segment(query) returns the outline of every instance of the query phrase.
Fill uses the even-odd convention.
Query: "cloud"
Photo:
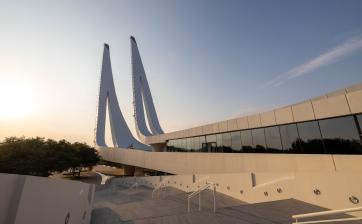
[[[284,83],[289,80],[308,74],[313,71],[325,66],[336,62],[344,58],[357,51],[362,50],[362,35],[360,35],[350,39],[345,42],[310,60],[306,62],[291,69],[285,73],[276,77],[272,80],[264,84],[262,88],[269,86],[273,86],[275,87],[280,85]]]

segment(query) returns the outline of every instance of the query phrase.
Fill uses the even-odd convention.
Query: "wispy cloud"
[[[362,35],[354,37],[339,45],[316,57],[306,62],[291,69],[285,73],[280,75],[276,77],[272,80],[264,84],[262,87],[263,88],[270,86],[278,86],[284,83],[289,80],[308,74],[313,71],[325,66],[336,62],[340,60],[357,51],[362,50]]]

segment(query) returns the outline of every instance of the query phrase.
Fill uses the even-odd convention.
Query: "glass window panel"
[[[231,147],[231,134],[229,133],[223,133],[222,135],[223,151],[224,152],[232,152]]]
[[[298,141],[298,145],[302,151],[302,153],[315,154],[320,154],[325,153],[322,140],[320,131],[319,126],[317,121],[311,121],[307,122],[299,123],[297,125],[300,141]]]
[[[299,137],[298,133],[297,126],[296,124],[289,124],[287,125],[281,125],[280,127],[280,131],[283,148],[285,150],[288,152],[299,153],[301,152],[299,147],[298,146]]]
[[[241,131],[241,136],[242,148],[243,152],[252,152],[254,151],[252,145],[253,147],[252,136],[251,130],[243,130],[245,131]]]
[[[192,138],[187,138],[186,141],[187,142],[186,149],[187,151],[191,150],[192,140]]]
[[[178,145],[178,140],[173,140],[173,146],[172,151],[176,151],[176,150],[178,147],[177,143]]]
[[[231,149],[234,151],[241,151],[242,146],[241,143],[241,135],[239,131],[235,132],[231,132]]]
[[[181,141],[182,140],[178,139],[174,141],[176,141],[176,147],[175,147],[177,151],[181,146]]]
[[[264,128],[259,128],[257,129],[252,129],[252,133],[253,145],[255,152],[266,152],[266,146],[265,139]]]
[[[180,151],[186,151],[187,145],[187,139],[185,138],[186,139],[181,139],[182,145],[180,147]]]
[[[172,140],[168,140],[166,145],[167,145],[166,151],[170,151],[172,146],[171,147],[172,143]]]
[[[207,135],[206,138],[206,142],[216,142],[216,135]]]
[[[199,139],[200,143],[205,143],[206,141],[206,140],[205,136],[200,136]]]
[[[362,130],[362,114],[360,114],[356,116],[359,124],[360,130]],[[361,132],[360,134],[362,134]]]
[[[319,122],[323,139],[324,145],[328,153],[343,154],[362,154],[362,149],[361,140],[359,135],[355,121],[353,116],[346,116],[348,117],[343,117],[321,120]]]
[[[217,150],[219,152],[223,152],[223,141],[222,134],[217,134],[216,136]]]
[[[204,151],[206,150],[202,147],[206,146],[204,145],[206,141],[206,137],[204,136],[200,136],[199,139],[199,145],[200,143],[199,147],[199,151]]]
[[[190,151],[194,151],[195,147],[195,139],[194,138],[190,138],[191,140],[190,139],[191,142],[190,147]]]
[[[200,138],[198,137],[194,137],[193,140],[194,144],[193,151],[199,151],[201,147],[200,146]]]
[[[281,139],[280,135],[279,128],[278,126],[275,126],[271,127],[265,128],[265,137],[266,145],[268,149],[269,152],[281,152],[282,150]]]

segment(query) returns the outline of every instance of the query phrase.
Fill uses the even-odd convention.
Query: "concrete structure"
[[[163,134],[164,133],[159,123],[156,111],[154,105],[148,82],[138,49],[138,47],[135,39],[132,35],[130,38],[131,41],[132,67],[133,97],[134,109],[134,115],[137,134],[140,139],[145,139],[143,138],[147,136]],[[146,124],[145,115],[144,117],[145,111],[147,115],[147,120],[149,125],[150,131]]]
[[[191,212],[187,212],[187,197],[189,193],[195,190],[200,183],[198,181],[205,178],[201,176],[183,175],[175,175],[177,176],[149,177],[133,177],[112,179],[104,188],[96,191],[94,202],[94,209],[92,213],[92,224],[115,223],[176,223],[180,224],[185,223],[204,223],[223,224],[228,223],[253,224],[257,223],[261,224],[280,223],[290,224],[293,220],[291,216],[294,214],[307,213],[328,210],[325,208],[295,199],[285,199],[252,203],[247,203],[249,193],[246,187],[242,195],[237,187],[237,183],[231,186],[223,186],[219,185],[218,189],[225,188],[224,192],[229,191],[235,192],[237,199],[227,196],[221,191],[216,192],[216,213],[213,212],[213,193],[208,190],[202,193],[201,202],[201,211],[198,211],[198,199],[195,198],[190,202]],[[269,197],[275,199],[278,195],[289,194],[288,189],[280,188],[279,192],[275,189],[269,192],[267,197],[262,190],[259,192],[260,198],[265,198]],[[166,181],[169,186],[164,188],[152,197],[152,191],[153,187],[158,185],[161,181]],[[328,216],[331,218],[348,218],[352,216],[340,213],[340,215]],[[239,174],[231,174],[225,178],[235,178],[239,181]],[[225,177],[219,176],[219,178],[213,177],[212,181],[224,181]],[[353,224],[362,223],[361,221],[351,221],[347,222],[337,222],[340,223]],[[131,188],[135,183],[139,183],[138,187]]]
[[[218,122],[191,128],[154,136],[146,137],[145,142],[146,144],[155,145],[154,149],[163,151],[165,149],[167,141],[173,139],[177,139],[214,134],[260,128],[289,124],[300,122],[313,121],[337,117],[352,115],[358,115],[362,113],[362,83],[351,86],[342,89],[325,95],[287,106],[269,111],[247,116]]]
[[[0,224],[27,224],[31,223],[42,224],[56,223],[75,224],[86,224],[90,223],[91,212],[93,203],[94,189],[94,185],[79,182],[30,176],[7,174],[0,174]]]
[[[98,105],[97,124],[95,136],[95,141],[96,145],[101,146],[106,146],[105,139],[105,126],[107,106],[108,101],[108,109],[111,127],[112,138],[114,146],[119,147],[146,149],[150,148],[146,145],[141,143],[133,137],[125,121],[120,109],[116,95],[112,72],[110,57],[110,52],[109,47],[106,43],[104,46],[102,67],[101,74],[99,94]]]
[[[122,147],[111,148],[97,145],[103,159],[125,165],[137,167],[137,175],[142,174],[142,169],[150,169],[177,175],[166,177],[146,177],[137,179],[145,186],[156,187],[162,183],[185,192],[192,192],[206,184],[199,181],[204,179],[217,184],[217,191],[250,204],[272,202],[283,200],[296,200],[330,209],[339,209],[359,206],[362,198],[362,129],[362,84],[357,84],[325,95],[287,106],[269,111],[168,133],[164,133],[160,127],[135,39],[131,37],[133,79],[134,95],[135,120],[138,136],[141,142],[151,146],[152,151],[132,150]],[[143,102],[145,104],[150,131],[147,127],[144,114]],[[131,186],[135,181],[129,179],[124,184]],[[169,178],[168,183],[163,183],[163,178]],[[358,213],[352,215],[362,215]]]

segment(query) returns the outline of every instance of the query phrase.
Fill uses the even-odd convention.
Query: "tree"
[[[40,176],[48,176],[52,173],[65,171],[70,169],[75,170],[80,170],[84,167],[91,167],[97,164],[100,158],[96,150],[84,143],[77,142],[73,144],[65,140],[57,141],[38,137],[34,138],[23,138],[11,137],[6,139],[0,143],[0,172],[5,173],[10,173]]]

